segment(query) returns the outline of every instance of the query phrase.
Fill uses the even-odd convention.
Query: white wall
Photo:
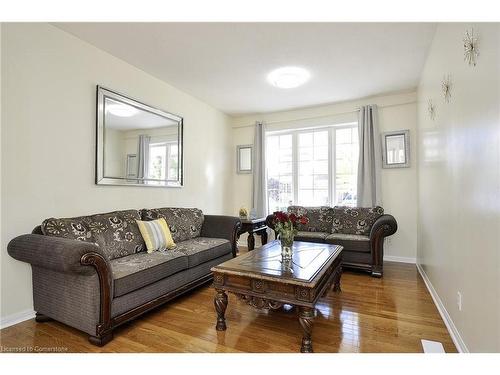
[[[500,116],[500,26],[496,24],[458,24],[439,24],[423,71],[418,92],[419,213],[418,259],[452,319],[468,349],[473,352],[500,351]],[[471,27],[480,35],[480,54],[476,67],[469,67],[464,61],[462,40],[466,30]],[[441,82],[445,73],[452,76],[452,98],[449,104],[445,103],[441,91]],[[430,120],[427,111],[427,100],[433,98],[437,108],[435,121]],[[457,291],[463,293],[462,311],[457,310]]]
[[[253,125],[258,119],[266,122],[271,129],[278,129],[342,123],[357,121],[356,111],[361,105],[374,104],[379,105],[379,127],[381,132],[405,129],[410,129],[411,148],[411,168],[382,169],[382,196],[383,206],[386,212],[394,215],[398,222],[398,231],[385,244],[385,255],[404,258],[408,261],[415,260],[417,245],[417,210],[416,125],[416,92],[408,92],[391,95],[377,96],[360,100],[289,111],[233,118],[233,188],[234,192],[233,211],[235,215],[241,206],[251,208],[252,190],[252,176],[236,174],[236,145],[253,143]]]
[[[1,90],[9,95],[2,95],[2,199],[1,287],[1,319],[32,309],[31,275],[29,265],[14,260],[7,255],[6,246],[9,240],[18,235],[29,232],[47,216],[74,216],[120,209],[165,206],[196,206],[208,213],[228,213],[232,211],[231,188],[227,182],[232,176],[230,171],[231,133],[228,117],[219,111],[130,65],[50,25],[49,24],[2,24],[2,55]],[[155,188],[98,186],[94,184],[95,142],[95,92],[97,84],[122,92],[151,105],[184,117],[185,186],[181,188]]]

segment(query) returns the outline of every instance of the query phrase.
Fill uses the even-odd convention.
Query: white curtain
[[[147,135],[140,135],[138,143],[138,173],[137,172],[138,179],[148,178],[149,172],[148,174],[149,162],[149,149],[150,141],[151,137]]]
[[[253,152],[253,208],[255,209],[257,217],[267,217],[267,211],[266,175],[265,164],[265,125],[261,122],[257,122],[255,126],[255,132]]]
[[[359,112],[358,126],[359,138],[359,156],[357,180],[357,206],[362,207],[370,207],[381,204],[380,175],[382,160],[380,139],[380,135],[378,130],[377,105],[368,105],[361,108]]]

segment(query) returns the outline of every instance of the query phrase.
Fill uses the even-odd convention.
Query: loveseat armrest
[[[7,247],[9,255],[18,260],[29,263],[34,266],[65,273],[74,273],[84,275],[91,275],[95,273],[95,262],[101,263],[101,267],[105,267],[110,269],[109,263],[103,252],[96,244],[70,239],[34,234],[26,234],[17,237],[11,240]],[[92,264],[93,267],[87,267]]]
[[[204,215],[204,221],[201,230],[200,236],[204,237],[215,238],[221,238],[229,240],[231,242],[233,257],[237,256],[236,255],[237,249],[237,240],[238,232],[241,228],[241,220],[236,217],[220,215]]]
[[[392,215],[384,214],[377,219],[373,225],[370,232],[370,241],[372,261],[372,269],[371,274],[375,277],[381,277],[383,274],[384,241],[384,238],[393,234],[397,231],[397,223],[395,219]]]
[[[384,214],[379,217],[375,222],[372,227],[370,233],[370,239],[373,239],[378,233],[384,237],[390,236],[396,232],[398,227],[397,222],[393,216],[388,214]]]

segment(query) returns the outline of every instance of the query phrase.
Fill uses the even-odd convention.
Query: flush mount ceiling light
[[[129,105],[122,104],[117,102],[113,103],[106,106],[106,111],[112,114],[113,115],[120,117],[131,117],[138,113],[137,109]]]
[[[288,88],[294,88],[302,85],[309,80],[310,74],[307,70],[297,67],[293,67],[284,67],[276,69],[269,73],[267,77],[269,83],[275,87],[287,89]]]

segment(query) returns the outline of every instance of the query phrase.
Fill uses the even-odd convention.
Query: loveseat
[[[286,211],[300,216],[304,215],[309,219],[307,224],[297,224],[297,234],[294,239],[298,241],[335,244],[343,246],[343,267],[360,269],[368,271],[375,277],[381,277],[383,273],[384,238],[393,234],[397,231],[397,222],[392,215],[384,214],[383,208],[379,206],[366,208],[341,206],[329,207],[313,207],[291,206]],[[274,230],[274,215],[269,215],[266,219],[266,224]]]
[[[32,272],[34,306],[37,322],[43,322],[53,319],[88,333],[90,343],[101,346],[113,339],[113,330],[118,326],[212,279],[210,268],[236,256],[236,235],[241,225],[239,218],[226,216],[204,215],[200,209],[173,208],[129,210],[71,218],[48,218],[30,234],[21,235],[8,243],[8,253],[14,258],[31,264]],[[148,253],[136,220],[152,220],[165,217],[176,245],[175,249]]]

